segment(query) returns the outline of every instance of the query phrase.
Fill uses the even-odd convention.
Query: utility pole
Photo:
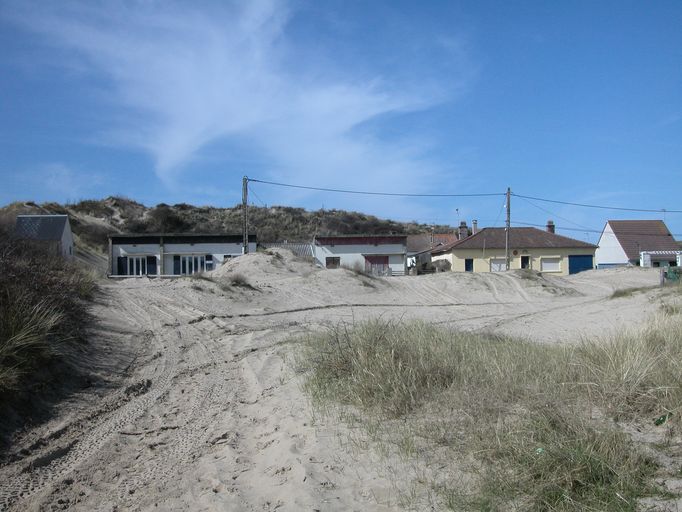
[[[249,251],[249,244],[248,221],[248,177],[244,175],[242,185],[242,196],[243,230],[243,254],[247,254]]]
[[[505,250],[506,268],[507,272],[510,268],[509,238],[511,217],[510,216],[510,201],[511,191],[508,186],[506,194],[506,213],[505,236]]]

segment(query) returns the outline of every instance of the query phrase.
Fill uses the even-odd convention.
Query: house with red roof
[[[662,220],[608,220],[600,237],[596,254],[597,268],[605,268],[630,265],[635,266],[640,265],[640,260],[642,253],[646,253],[651,266],[676,266],[678,258],[676,254],[680,252],[680,247]]]
[[[548,221],[546,230],[529,227],[511,227],[509,233],[509,269],[530,269],[560,275],[567,275],[594,268],[594,257],[597,246],[586,242],[558,235],[554,232],[555,228],[553,221]],[[450,262],[452,271],[477,272],[494,272],[506,270],[506,228],[484,228],[472,235],[462,238],[453,243],[435,248],[432,252],[432,261],[444,259]]]

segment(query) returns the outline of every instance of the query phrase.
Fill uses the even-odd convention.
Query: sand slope
[[[610,299],[615,289],[656,286],[659,274],[654,270],[626,269],[587,272],[563,279],[520,272],[479,275],[454,273],[381,279],[371,278],[345,270],[320,270],[282,251],[241,257],[211,273],[210,279],[149,280],[145,278],[105,283],[105,299],[94,310],[109,336],[94,341],[101,383],[64,403],[53,420],[20,435],[0,466],[0,510],[399,510],[397,486],[401,477],[387,479],[373,453],[344,450],[344,427],[315,416],[300,389],[300,379],[290,366],[290,336],[341,322],[351,322],[380,315],[396,321],[415,318],[453,328],[526,336],[541,342],[574,342],[582,336],[597,336],[615,327],[636,325],[660,306],[657,289],[646,289],[622,298]],[[234,286],[235,274],[245,277],[248,285]]]

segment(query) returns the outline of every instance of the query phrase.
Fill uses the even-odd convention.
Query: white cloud
[[[119,3],[13,4],[4,14],[73,56],[107,78],[113,104],[126,108],[105,130],[118,144],[140,148],[154,156],[158,178],[172,185],[180,173],[188,171],[201,149],[222,140],[239,138],[262,153],[263,162],[279,179],[333,186],[356,184],[358,188],[404,190],[406,181],[417,177],[427,178],[439,173],[438,167],[423,157],[425,147],[419,142],[388,143],[374,134],[357,129],[380,117],[427,108],[447,98],[432,81],[420,88],[391,82],[390,76],[357,77],[350,71],[335,69],[332,57],[310,69],[297,59],[297,52],[287,32],[293,14],[283,2],[267,0],[204,5],[200,10],[162,2]],[[448,40],[457,61],[462,47]],[[415,179],[410,189],[421,187]],[[433,44],[443,45],[442,38]]]

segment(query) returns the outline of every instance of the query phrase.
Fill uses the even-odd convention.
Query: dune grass
[[[0,345],[0,404],[8,392],[22,387],[31,373],[60,358],[72,347],[85,341],[89,319],[87,300],[92,297],[96,287],[94,274],[66,261],[46,246],[14,239],[6,233],[0,233]]]
[[[305,375],[304,387],[320,410],[352,411],[376,442],[395,444],[407,457],[420,459],[423,465],[441,468],[429,478],[419,477],[442,505],[453,510],[636,510],[639,498],[659,491],[651,482],[658,465],[647,450],[641,449],[619,426],[619,422],[666,425],[660,428],[679,428],[682,398],[682,318],[677,315],[660,317],[643,331],[623,332],[603,340],[586,341],[574,346],[545,345],[502,337],[447,331],[419,322],[398,323],[376,320],[352,326],[340,325],[322,334],[311,334],[302,340],[296,362]],[[467,473],[466,484],[450,469]]]

